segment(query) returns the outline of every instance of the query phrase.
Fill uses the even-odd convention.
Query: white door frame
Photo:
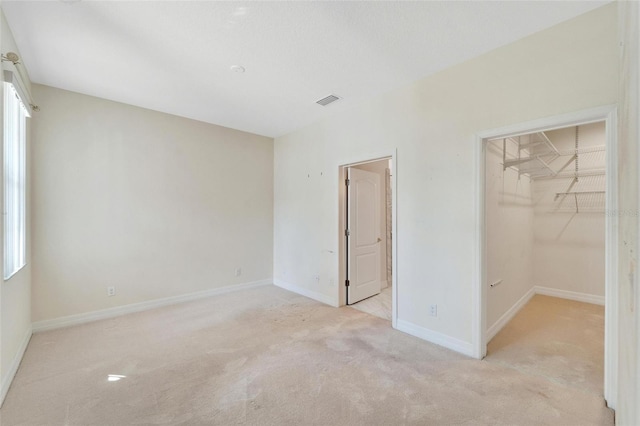
[[[615,409],[617,400],[618,340],[618,322],[617,317],[618,295],[617,283],[618,271],[618,234],[617,197],[618,193],[617,112],[616,105],[600,107],[546,118],[481,132],[475,135],[476,177],[475,199],[476,213],[476,231],[475,270],[472,295],[473,301],[473,343],[474,357],[481,359],[486,356],[487,340],[486,310],[487,304],[485,212],[485,153],[487,140],[515,136],[596,122],[604,121],[606,130],[606,196],[605,219],[605,337],[604,396],[609,407]]]
[[[392,169],[392,176],[391,180],[392,192],[392,327],[397,328],[397,323],[398,311],[397,307],[398,295],[398,256],[397,243],[398,239],[397,226],[397,192],[398,182],[397,175],[398,171],[397,166],[397,150],[395,149],[389,151],[372,153],[371,155],[364,155],[351,159],[339,162],[337,167],[339,172],[338,193],[339,200],[338,219],[339,228],[338,226],[339,250],[338,261],[339,279],[337,288],[338,294],[337,293],[338,306],[344,306],[346,303],[346,263],[347,249],[345,236],[346,222],[346,187],[344,183],[346,178],[346,168],[368,163],[387,159],[391,159]]]

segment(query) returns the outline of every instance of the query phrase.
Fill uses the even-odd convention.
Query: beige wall
[[[339,232],[338,219],[338,165],[368,158],[375,158],[397,149],[397,169],[393,171],[397,184],[398,248],[397,265],[399,322],[425,335],[433,336],[463,351],[472,352],[472,285],[475,273],[476,187],[475,133],[485,130],[617,102],[617,9],[615,3],[601,8],[370,101],[352,110],[275,139],[274,280],[284,285],[295,285],[303,291],[338,301],[338,260]],[[308,270],[321,271],[327,279],[318,283],[308,277]],[[311,182],[301,178],[311,172],[329,177]],[[427,307],[438,303],[438,317],[429,317]],[[332,253],[327,260],[321,253]]]
[[[30,188],[29,172],[27,172],[27,247],[26,266],[7,281],[0,281],[0,374],[1,382],[0,397],[1,401],[19,364],[23,350],[31,334],[31,274],[32,262],[30,238],[31,233],[30,206],[29,198]],[[9,27],[3,15],[0,11],[0,42],[2,54],[11,51],[19,53]],[[31,145],[30,129],[33,119],[27,119],[27,170],[30,171]],[[19,66],[27,90],[30,90],[30,82],[24,66]],[[6,69],[16,72],[15,67],[9,62],[2,62],[2,70]],[[0,100],[0,121],[3,117],[2,110],[4,102]],[[0,183],[0,201],[4,198],[2,194],[3,187]],[[3,249],[3,238],[0,238],[0,254]],[[4,99],[3,88],[0,88],[0,98]],[[0,235],[4,231],[0,221]],[[3,264],[0,258],[0,270]],[[3,153],[0,148],[0,159]],[[2,134],[0,134],[0,142],[2,139]]]
[[[619,303],[617,314],[619,334],[618,383],[618,403],[616,409],[616,424],[625,426],[640,425],[640,296],[638,264],[640,221],[640,174],[640,128],[638,124],[640,113],[640,89],[639,85],[640,73],[640,7],[638,2],[620,2],[619,16],[621,28],[619,103],[618,151],[619,163],[619,211],[607,213],[619,215],[618,242],[619,261],[618,268],[618,287]]]
[[[34,139],[33,148],[33,318],[35,322],[226,286],[272,279],[273,139],[49,87],[34,84],[34,93],[42,110],[33,124]],[[107,286],[116,286],[116,297],[107,297]],[[235,268],[241,268],[242,276],[235,276]]]

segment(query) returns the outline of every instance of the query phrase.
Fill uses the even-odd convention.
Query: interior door
[[[348,168],[347,207],[347,254],[347,278],[350,284],[347,288],[348,296],[348,304],[352,304],[377,294],[381,292],[381,282],[380,261],[382,239],[380,234],[380,191],[381,179],[378,174],[354,168]]]

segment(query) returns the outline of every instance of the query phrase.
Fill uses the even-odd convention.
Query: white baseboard
[[[8,370],[3,378],[2,377],[0,392],[0,408],[4,402],[6,396],[8,392],[12,382],[17,372],[26,350],[32,335],[32,328],[30,327],[27,331],[23,340]]]
[[[272,279],[258,281],[216,288],[208,290],[181,295],[158,299],[90,312],[35,322],[33,324],[33,332],[39,332],[61,328],[119,316],[131,313],[139,312],[161,307],[209,297],[253,288],[272,284]]]
[[[473,357],[473,346],[472,344],[420,326],[414,324],[404,320],[398,319],[396,329],[411,335],[454,351],[468,356]]]
[[[491,340],[526,304],[536,294],[535,287],[533,287],[508,310],[491,326],[488,328],[487,333],[486,339],[487,342]]]
[[[594,304],[601,305],[605,306],[605,297],[584,293],[562,290],[547,287],[539,286],[534,286],[535,293],[538,294],[555,297],[577,301],[581,302]]]
[[[274,285],[290,291],[307,297],[334,307],[338,307],[336,300],[324,294],[316,292],[312,290],[305,288],[297,286],[279,279],[274,279]]]

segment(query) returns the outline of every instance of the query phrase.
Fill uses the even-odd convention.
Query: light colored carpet
[[[224,425],[499,425],[613,425],[613,413],[605,408],[601,398],[546,379],[492,363],[474,360],[392,329],[386,321],[350,308],[333,308],[272,286],[268,286],[83,325],[34,335],[0,414],[1,425],[128,425],[139,424]],[[108,382],[108,374],[124,375],[120,381]]]
[[[552,381],[601,396],[603,395],[604,379],[604,306],[595,305],[540,295],[535,295],[518,313],[489,343],[485,360],[516,369],[521,372],[542,377]]]
[[[379,294],[361,301],[350,306],[350,307],[358,310],[384,319],[388,321],[392,321],[392,297],[391,286],[387,286]]]

